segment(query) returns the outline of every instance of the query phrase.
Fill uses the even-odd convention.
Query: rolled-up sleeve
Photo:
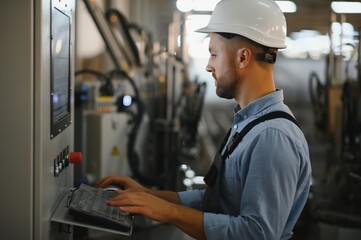
[[[186,191],[178,192],[179,197],[182,205],[200,210],[202,205],[202,201],[204,193],[204,190],[193,190],[189,191]]]

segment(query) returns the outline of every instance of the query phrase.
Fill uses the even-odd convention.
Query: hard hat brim
[[[209,25],[208,26],[195,30],[195,32],[202,33],[221,33],[219,32],[225,33],[229,33],[236,34],[257,42],[257,39],[252,39],[252,37],[251,36],[247,36],[244,34],[240,34],[236,32],[229,30],[231,31],[226,31],[228,30],[224,28],[221,30],[220,31],[219,27],[213,27]],[[274,42],[273,42],[272,46],[270,46],[265,42],[264,44],[258,43],[264,46],[269,47],[280,49],[284,49],[287,48],[287,45],[280,43],[282,44],[278,44]]]

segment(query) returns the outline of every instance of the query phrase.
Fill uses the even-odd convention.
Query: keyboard
[[[69,208],[70,214],[77,218],[81,220],[90,221],[95,224],[116,230],[127,231],[131,231],[132,225],[132,216],[128,213],[121,211],[118,207],[110,206],[106,205],[106,201],[111,198],[117,195],[114,191],[108,191],[101,188],[93,187],[85,184],[81,184],[79,188],[75,191],[70,203]]]

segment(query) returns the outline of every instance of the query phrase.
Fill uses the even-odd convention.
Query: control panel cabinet
[[[72,239],[71,227],[52,222],[51,218],[65,194],[73,185],[73,168],[69,161],[69,153],[73,151],[74,127],[73,120],[74,52],[75,20],[75,0],[31,0],[27,1],[13,0],[2,0],[0,10],[0,28],[2,32],[0,39],[0,96],[1,122],[0,147],[1,152],[0,171],[1,202],[0,213],[0,239]]]

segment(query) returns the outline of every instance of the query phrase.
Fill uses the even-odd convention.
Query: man
[[[288,108],[283,102],[283,92],[275,88],[273,76],[273,63],[275,62],[277,49],[286,47],[286,24],[284,16],[273,0],[224,0],[218,3],[208,25],[199,31],[210,33],[210,41],[209,45],[210,57],[206,69],[215,78],[216,92],[219,97],[230,99],[234,98],[238,103],[234,110],[233,125],[214,161],[212,167],[205,178],[208,187],[204,190],[196,190],[177,193],[168,191],[157,191],[146,188],[127,177],[110,176],[103,179],[97,184],[102,187],[111,184],[117,184],[126,190],[108,202],[109,205],[118,206],[124,211],[144,215],[154,220],[173,224],[196,239],[289,239],[292,235],[292,230],[307,200],[310,184],[311,170],[307,142]]]

